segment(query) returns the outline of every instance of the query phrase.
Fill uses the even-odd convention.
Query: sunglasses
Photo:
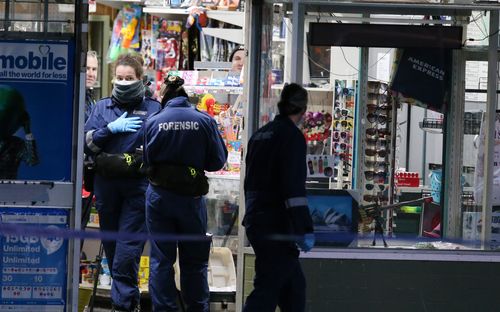
[[[370,128],[369,127],[366,131],[367,138],[369,137],[373,138],[373,137],[377,138],[378,137],[383,137],[387,135],[390,135],[391,133],[389,129]]]
[[[387,156],[388,153],[387,150],[378,150],[367,148],[369,149],[365,149],[365,155],[368,156],[372,157],[373,156],[377,156],[382,157],[382,158]]]
[[[371,123],[377,123],[383,125],[387,123],[387,121],[390,121],[390,118],[386,115],[379,113],[369,113],[367,116],[367,120]]]
[[[342,131],[333,131],[333,139],[338,140],[339,138],[342,139],[348,139],[352,136],[350,132]]]
[[[375,113],[386,112],[392,110],[392,105],[388,105],[384,104],[385,105],[372,104],[368,104],[367,107],[369,113]]]
[[[364,201],[369,202],[383,202],[388,201],[388,197],[387,196],[369,195],[364,195],[363,198]]]
[[[386,171],[388,167],[388,165],[386,162],[380,161],[370,161],[366,160],[365,162],[365,166],[368,168],[373,169],[371,170],[377,169],[381,171]]]
[[[376,185],[381,192],[385,190],[386,189],[386,185],[382,184],[377,184],[369,183],[365,185],[366,190],[371,191],[375,189],[375,187]]]
[[[368,96],[368,103],[371,104],[388,103],[388,100],[390,100],[390,96],[389,98],[386,93],[381,94],[373,93],[369,93]]]
[[[353,127],[353,123],[349,121],[345,120],[340,120],[342,121],[335,121],[334,127],[337,129],[338,127],[339,129],[339,124],[342,128],[351,129]]]
[[[337,96],[342,95],[344,96],[351,95],[354,93],[354,89],[352,88],[347,88],[338,86],[335,88],[336,94]]]
[[[367,135],[366,139],[366,143],[370,145],[374,145],[378,144],[386,146],[390,143],[390,140],[385,139],[387,138],[382,138],[369,136]]]
[[[351,146],[350,144],[344,143],[340,143],[336,142],[334,144],[333,143],[334,151],[338,151],[339,150],[344,151],[348,150]]]
[[[387,141],[381,140],[380,141],[368,142],[366,147],[367,149],[380,151],[381,150],[386,150],[387,148]]]
[[[347,109],[337,107],[334,113],[336,118],[347,117],[345,118],[349,117],[352,118],[351,114],[350,116],[351,111]]]
[[[342,153],[334,152],[334,160],[335,164],[338,164],[339,161],[341,161],[345,162],[351,160],[350,156],[352,156],[352,154],[341,152]]]
[[[376,94],[388,92],[387,91],[388,84],[384,83],[377,81],[368,81],[368,84],[367,89],[369,93],[376,93]]]
[[[387,173],[383,171],[377,171],[377,172],[369,170],[364,172],[366,180],[369,181],[379,181],[378,183],[382,183],[384,182],[387,175]],[[374,182],[376,183],[378,182]],[[383,182],[380,182],[381,181]]]

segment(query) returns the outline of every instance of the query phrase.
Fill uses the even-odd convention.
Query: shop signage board
[[[74,44],[70,41],[20,41],[2,40],[0,44],[0,107],[0,155],[0,180],[6,179],[15,180],[35,180],[70,181],[71,177],[73,113],[74,76],[73,72]]]
[[[66,296],[67,256],[68,246],[67,241],[57,237],[45,237],[28,233],[21,235],[5,233],[1,237],[1,255],[0,270],[1,274],[0,303],[0,311],[20,311],[61,312],[66,311]],[[41,208],[18,208],[9,207],[0,209],[0,224],[4,224],[35,227],[40,230],[49,229],[63,229],[68,228],[68,211],[63,209]]]

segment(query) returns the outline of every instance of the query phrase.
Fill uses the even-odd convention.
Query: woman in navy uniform
[[[103,231],[121,231],[131,233],[141,233],[146,232],[145,223],[145,193],[148,183],[146,177],[139,172],[140,160],[133,161],[136,149],[143,145],[143,139],[140,130],[145,120],[150,116],[160,110],[160,103],[144,96],[145,90],[142,79],[143,73],[142,65],[137,57],[126,54],[119,57],[116,63],[114,85],[111,97],[105,98],[97,102],[85,126],[85,153],[94,157],[96,165],[96,174],[94,184],[96,207],[99,213],[100,227]],[[109,263],[111,273],[113,280],[111,292],[111,297],[114,311],[139,311],[140,295],[138,287],[138,268],[145,241],[118,240],[116,241],[103,241],[104,250]]]
[[[215,120],[207,114],[196,110],[189,101],[182,86],[183,81],[180,77],[170,76],[166,79],[165,94],[162,100],[164,107],[161,112],[150,118],[146,123],[144,144],[144,163],[148,168],[150,183],[146,195],[146,216],[148,229],[152,235],[159,234],[195,235],[204,238],[207,230],[207,214],[204,196],[208,191],[208,184],[204,171],[217,171],[223,167],[227,158],[227,150],[218,130]],[[151,245],[149,290],[153,305],[153,311],[177,311],[173,264],[176,260],[178,246],[179,256],[181,292],[188,311],[209,311],[209,292],[207,275],[210,241],[206,239],[198,241],[152,241]]]

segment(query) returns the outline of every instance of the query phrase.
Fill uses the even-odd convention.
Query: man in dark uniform
[[[306,174],[306,143],[303,135],[296,125],[302,118],[306,110],[308,97],[306,90],[299,85],[292,83],[284,87],[278,104],[279,114],[274,120],[258,130],[250,139],[246,159],[246,174],[244,183],[246,212],[243,222],[247,236],[256,256],[255,269],[254,289],[247,299],[244,309],[245,312],[274,312],[277,305],[284,312],[305,310],[305,279],[298,259],[299,253],[297,246],[304,251],[309,251],[314,245],[313,227],[307,203],[305,186]]]
[[[93,88],[96,84],[97,78],[98,63],[97,54],[95,51],[87,51],[86,75],[86,87],[85,110],[85,122],[87,121],[94,106],[96,102],[94,98],[93,92]]]
[[[209,311],[209,290],[207,276],[210,240],[204,239],[207,231],[207,214],[204,196],[208,191],[208,184],[204,171],[217,171],[223,167],[227,158],[227,150],[218,130],[215,120],[207,114],[196,110],[189,101],[182,86],[183,82],[182,78],[172,76],[167,78],[162,101],[164,108],[146,122],[144,141],[144,162],[148,168],[150,184],[146,193],[146,224],[151,234],[161,234],[195,235],[200,237],[201,241],[151,241],[149,290],[153,305],[153,311],[177,311],[173,264],[175,263],[178,249],[179,253],[180,277],[181,290],[188,312],[201,311]]]

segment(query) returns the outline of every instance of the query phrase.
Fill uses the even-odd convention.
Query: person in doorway
[[[104,98],[97,102],[85,126],[85,152],[95,158],[96,172],[94,182],[94,189],[101,230],[132,233],[145,233],[145,193],[148,183],[140,169],[142,161],[134,152],[144,143],[140,130],[143,123],[147,118],[160,110],[160,103],[144,96],[145,91],[142,79],[143,67],[134,55],[127,54],[119,56],[116,62],[114,84],[111,97]],[[138,267],[145,241],[128,240],[102,241],[113,281],[111,291],[111,298],[114,311],[139,311],[140,295],[138,287]]]
[[[196,110],[189,101],[182,85],[184,80],[175,76],[168,76],[165,82],[162,111],[149,119],[144,129],[144,163],[148,169],[149,185],[146,194],[146,220],[148,229],[151,235],[160,234],[195,235],[201,238],[197,241],[151,241],[149,289],[154,311],[177,311],[175,282],[173,265],[176,260],[178,247],[180,273],[180,286],[183,299],[187,307],[186,311],[209,311],[209,289],[207,277],[210,241],[206,236],[207,226],[207,214],[204,196],[208,191],[208,182],[204,171],[218,171],[224,166],[228,153],[214,119],[207,114]]]
[[[305,311],[305,279],[298,259],[299,251],[297,247],[306,252],[314,246],[313,223],[309,212],[305,189],[306,173],[306,143],[303,135],[296,125],[300,122],[307,108],[308,95],[306,90],[298,84],[292,83],[284,87],[278,104],[279,114],[274,120],[258,130],[250,139],[246,159],[246,172],[244,184],[246,210],[243,222],[248,239],[255,253],[255,270],[254,289],[247,299],[243,311],[248,312],[272,312],[279,306],[282,312]]]
[[[231,62],[232,66],[231,70],[234,71],[242,71],[245,61],[246,57],[244,48],[240,46],[239,46],[232,51],[229,57],[229,62]]]
[[[86,75],[86,95],[85,118],[85,122],[87,121],[93,108],[95,104],[95,101],[93,93],[93,87],[95,86],[97,79],[98,64],[97,53],[94,51],[87,51]]]
[[[93,197],[93,179],[94,175],[92,159],[86,155],[84,155],[83,183],[82,200],[82,215],[81,226],[84,230],[89,221],[92,201]],[[93,87],[95,86],[97,78],[98,64],[97,53],[94,51],[87,51],[86,68],[86,91],[84,115],[84,121],[87,121],[95,104],[95,101],[93,93]],[[83,241],[82,239],[80,247],[82,250],[83,246]]]

